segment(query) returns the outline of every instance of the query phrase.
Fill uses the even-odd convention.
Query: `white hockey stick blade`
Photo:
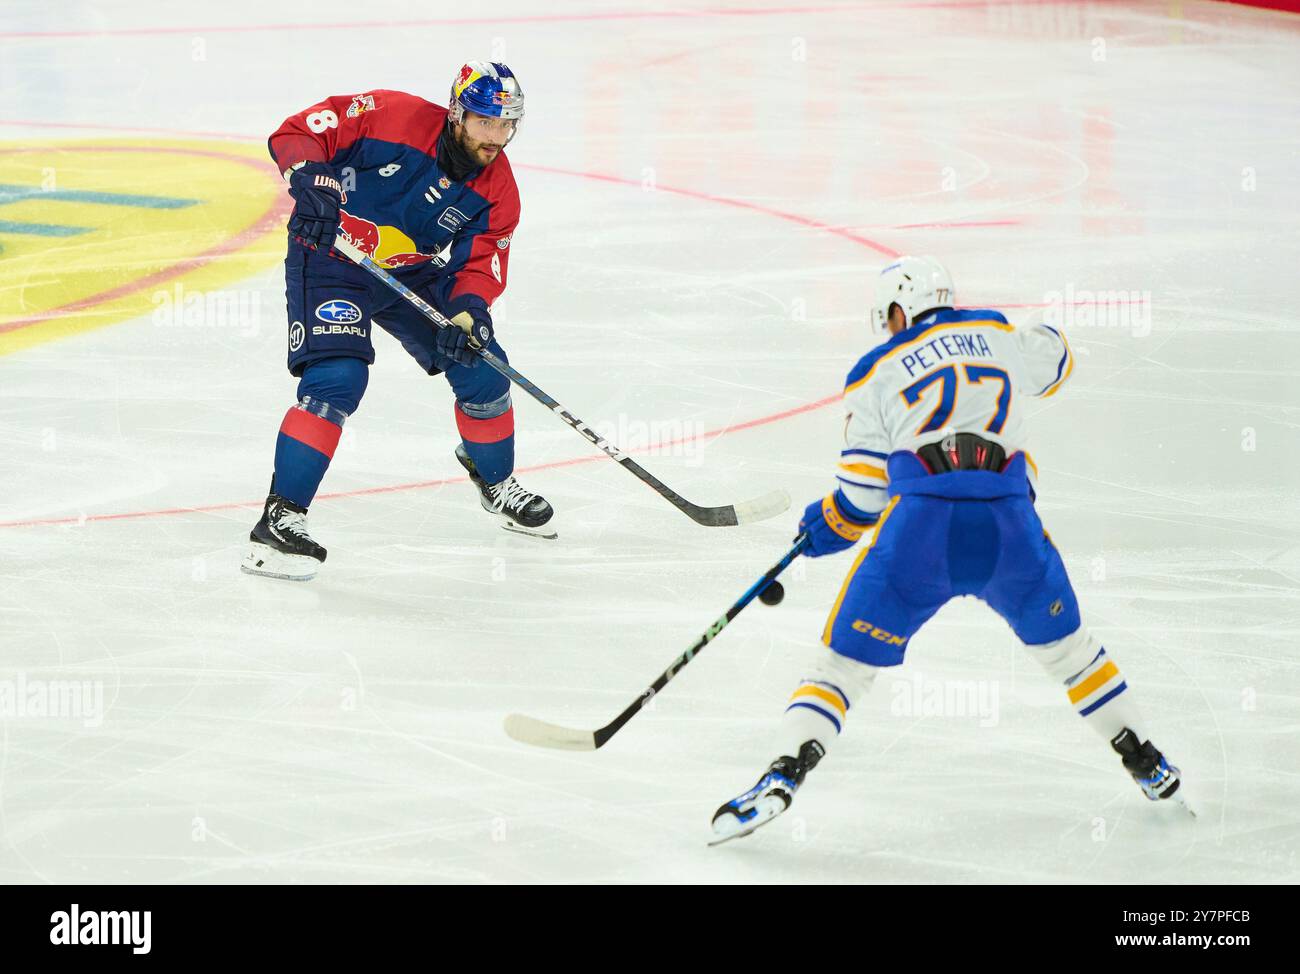
[[[791,495],[784,490],[777,490],[757,498],[734,505],[737,520],[737,524],[747,524],[772,518],[788,510],[791,505]]]
[[[567,750],[587,751],[596,749],[595,736],[593,732],[568,728],[538,720],[521,714],[510,714],[505,718],[504,729],[508,736],[519,742],[535,746]]]

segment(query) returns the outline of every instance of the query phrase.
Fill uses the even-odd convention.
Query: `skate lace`
[[[275,529],[281,533],[288,533],[304,540],[311,541],[307,528],[307,519],[305,514],[289,510],[283,510],[275,522]]]
[[[522,488],[512,475],[500,483],[489,487],[495,509],[499,511],[506,509],[517,511],[525,507],[536,495]]]

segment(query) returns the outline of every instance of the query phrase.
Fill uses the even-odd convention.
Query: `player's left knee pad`
[[[1026,645],[1027,651],[1046,671],[1050,676],[1061,682],[1066,682],[1087,667],[1104,648],[1086,626],[1081,625],[1073,633],[1061,639],[1046,644]]]

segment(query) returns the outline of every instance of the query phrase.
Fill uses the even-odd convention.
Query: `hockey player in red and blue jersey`
[[[429,375],[445,374],[455,396],[454,415],[461,442],[455,454],[478,489],[482,506],[511,529],[548,538],[552,508],[542,497],[524,490],[514,478],[514,426],[508,379],[481,362],[469,339],[503,359],[507,356],[495,338],[491,307],[506,287],[510,245],[521,212],[518,191],[504,148],[516,133],[524,113],[524,95],[517,79],[504,63],[471,61],[458,70],[447,109],[410,94],[387,90],[332,97],[288,118],[269,139],[269,151],[289,184],[294,201],[286,266],[289,372],[299,379],[296,403],[286,412],[277,439],[273,479],[262,517],[251,533],[252,549],[241,567],[248,573],[303,580],[313,577],[327,554],[308,534],[306,514],[338,445],[344,423],[361,402],[375,355],[371,337],[372,323],[393,335]],[[437,329],[396,293],[330,248],[340,233],[460,327]]]

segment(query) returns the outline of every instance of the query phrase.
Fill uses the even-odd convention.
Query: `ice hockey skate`
[[[767,771],[751,789],[721,806],[713,815],[712,830],[718,838],[709,845],[717,845],[730,840],[746,836],[789,809],[795,794],[809,771],[815,767],[826,751],[817,740],[809,740],[801,746],[798,757],[783,756],[772,762]]]
[[[497,484],[489,484],[478,473],[474,463],[462,444],[456,447],[456,456],[479,492],[482,508],[501,520],[504,529],[517,533],[545,539],[556,539],[557,533],[547,526],[554,512],[550,504],[541,496],[524,490],[512,475]]]
[[[1195,815],[1184,794],[1180,792],[1181,774],[1179,768],[1170,764],[1164,756],[1150,741],[1139,743],[1137,735],[1127,727],[1111,743],[1112,747],[1122,758],[1124,766],[1147,798],[1152,801],[1171,800],[1181,805],[1190,813]]]
[[[326,559],[327,551],[312,539],[307,528],[307,509],[296,504],[272,492],[267,498],[262,516],[250,533],[251,549],[240,566],[244,573],[305,582],[315,577],[320,566]]]

